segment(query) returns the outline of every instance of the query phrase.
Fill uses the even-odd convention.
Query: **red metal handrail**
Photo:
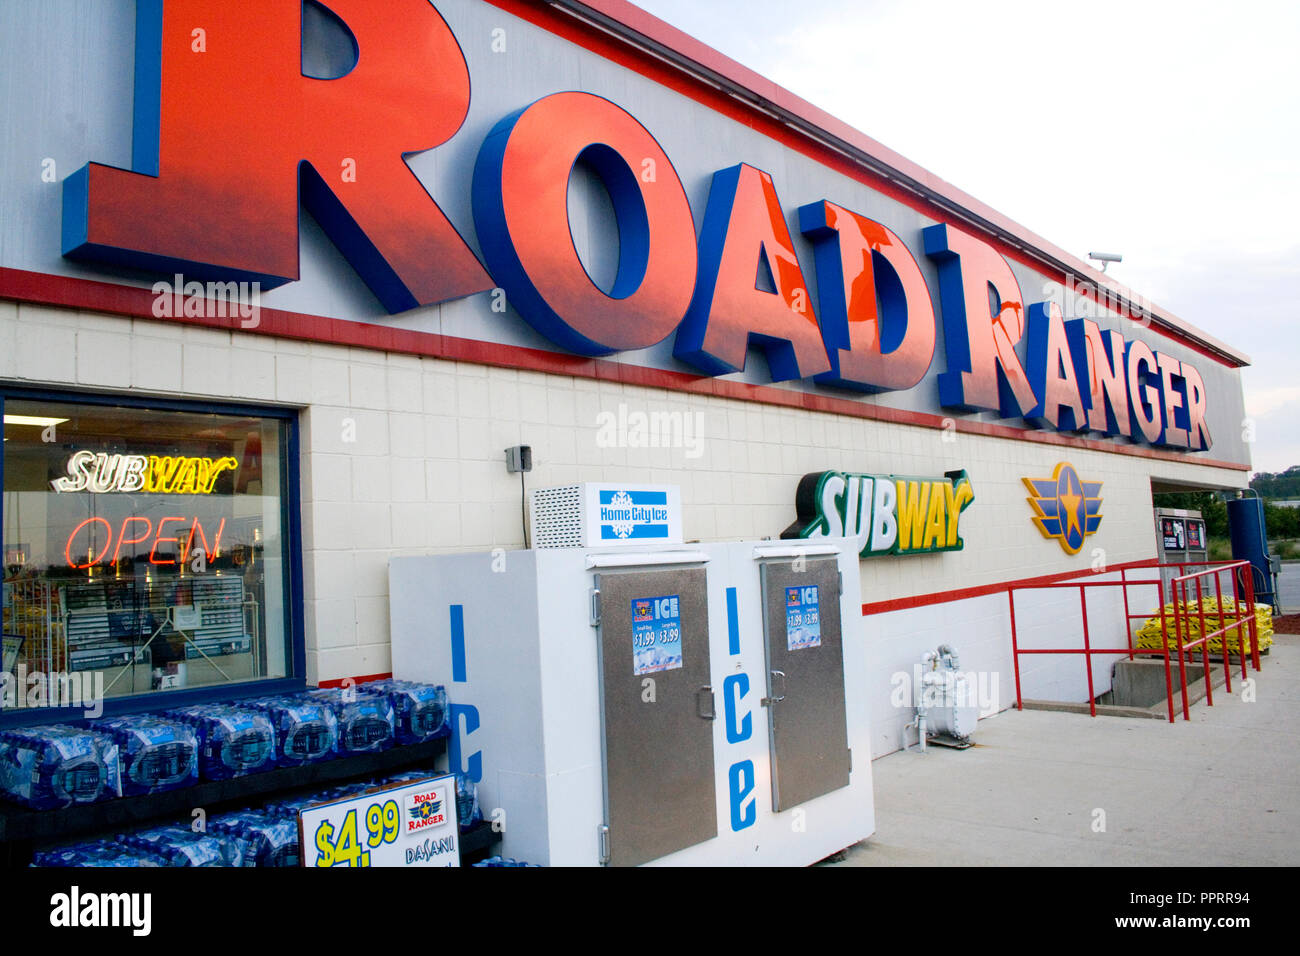
[[[1208,656],[1208,643],[1211,638],[1223,636],[1222,649],[1226,690],[1232,692],[1230,655],[1226,635],[1228,631],[1236,629],[1243,681],[1247,679],[1246,649],[1240,628],[1246,627],[1250,642],[1252,662],[1256,671],[1261,670],[1252,576],[1248,574],[1233,573],[1234,621],[1210,633],[1206,633],[1202,579],[1207,575],[1213,575],[1220,624],[1226,620],[1219,577],[1221,572],[1235,568],[1248,570],[1251,565],[1247,560],[1225,564],[1194,573],[1183,574],[1172,579],[1170,583],[1174,598],[1175,630],[1181,678],[1181,690],[1184,719],[1189,719],[1186,673],[1184,669],[1184,650],[1201,646],[1202,668],[1206,683],[1207,706],[1213,706],[1211,677]],[[1196,605],[1201,637],[1194,641],[1183,641],[1183,609],[1188,603],[1188,584],[1194,581],[1196,585]],[[1187,628],[1190,638],[1190,621]]]
[[[1011,586],[1008,591],[1013,659],[1018,710],[1023,708],[1019,657],[1024,654],[1082,654],[1086,661],[1090,712],[1095,718],[1096,708],[1092,667],[1092,657],[1099,654],[1127,654],[1131,661],[1137,653],[1158,654],[1164,662],[1169,722],[1175,721],[1171,660],[1165,583],[1163,574],[1152,580],[1130,580],[1127,575],[1129,570],[1176,568],[1180,573],[1168,582],[1173,598],[1174,633],[1179,665],[1183,716],[1190,721],[1184,650],[1200,646],[1206,685],[1207,705],[1213,706],[1208,653],[1208,640],[1237,628],[1243,680],[1247,677],[1246,655],[1241,638],[1241,627],[1247,627],[1251,642],[1254,670],[1260,670],[1257,623],[1255,618],[1253,582],[1249,574],[1240,573],[1250,566],[1248,561],[1152,562],[1123,567],[1120,581],[1060,582]],[[1023,648],[1019,646],[1015,602],[1016,590],[1049,590],[1063,588],[1079,588],[1083,630],[1083,648]],[[1127,646],[1123,648],[1092,647],[1086,596],[1087,588],[1118,587],[1122,588]],[[1132,621],[1152,616],[1131,614],[1127,588],[1134,586],[1153,586],[1158,589],[1162,647],[1158,650],[1136,649],[1133,642]],[[1202,578],[1213,575],[1221,624],[1225,618],[1219,574],[1232,570],[1235,621],[1210,634],[1205,633]],[[1184,622],[1189,582],[1195,582],[1201,637],[1195,641],[1184,640],[1184,629],[1190,639],[1190,621]],[[1226,638],[1223,649],[1227,691],[1231,693],[1231,669]],[[1201,567],[1203,571],[1187,572],[1188,567]],[[1176,600],[1181,586],[1183,602]]]

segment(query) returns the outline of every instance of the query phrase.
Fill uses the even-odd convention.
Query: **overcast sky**
[[[637,0],[636,4],[834,115],[1080,258],[1092,251],[1119,252],[1125,259],[1107,270],[1116,280],[1253,358],[1243,375],[1248,414],[1255,420],[1254,468],[1277,472],[1300,462],[1300,61],[1300,4],[1292,2],[1180,3],[1098,0],[1081,3],[927,0]]]

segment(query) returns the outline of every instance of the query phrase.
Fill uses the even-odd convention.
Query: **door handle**
[[[784,672],[780,670],[772,669],[770,673],[772,680],[773,696],[769,698],[763,698],[759,701],[761,706],[769,706],[785,699],[785,682],[786,676]],[[779,696],[775,694],[775,678],[779,676],[781,679],[781,688],[782,692]]]
[[[715,720],[717,715],[712,687],[707,685],[701,687],[697,693],[697,715],[703,719],[710,720]],[[704,707],[704,702],[707,698],[707,712]]]

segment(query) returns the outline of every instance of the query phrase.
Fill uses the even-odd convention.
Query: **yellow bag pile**
[[[1234,602],[1231,598],[1223,599],[1221,608],[1218,598],[1205,596],[1200,603],[1206,631],[1212,633],[1231,623],[1246,612],[1249,605],[1242,601],[1234,611]],[[1225,637],[1229,654],[1240,654],[1239,644],[1244,641],[1248,654],[1250,650],[1249,624],[1245,622],[1242,627],[1232,629],[1207,641],[1210,654],[1222,654]],[[1136,648],[1146,650],[1162,650],[1161,618],[1158,612],[1134,632]],[[1179,605],[1184,644],[1200,640],[1202,619],[1195,600]],[[1254,611],[1260,652],[1264,651],[1273,641],[1272,607],[1264,604],[1254,604]],[[1176,652],[1175,604],[1169,603],[1164,606],[1165,620],[1171,652]],[[1192,651],[1199,653],[1199,646]]]

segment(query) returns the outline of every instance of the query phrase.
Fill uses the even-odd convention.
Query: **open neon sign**
[[[156,525],[149,517],[128,516],[116,527],[106,518],[92,517],[79,523],[69,536],[65,546],[66,565],[75,570],[84,570],[99,564],[113,565],[121,559],[125,548],[128,557],[135,556],[137,546],[149,545],[148,562],[156,566],[175,566],[191,552],[197,539],[209,564],[219,556],[225,518],[221,518],[210,541],[199,517],[171,516],[158,518]],[[98,548],[98,532],[101,528],[106,539]],[[172,524],[181,525],[171,533],[168,526]],[[186,535],[184,526],[185,522],[190,526]],[[174,553],[167,545],[175,545]],[[176,557],[166,557],[173,552]]]

